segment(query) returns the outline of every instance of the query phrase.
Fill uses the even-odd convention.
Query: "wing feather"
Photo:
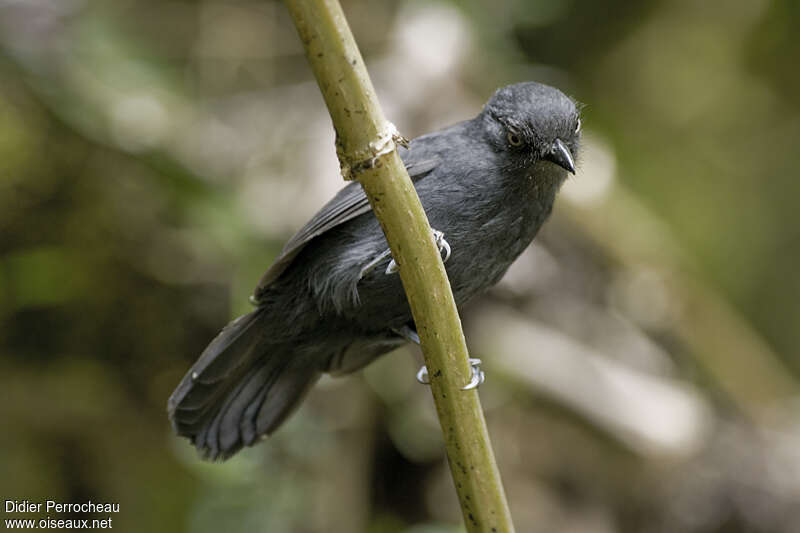
[[[352,182],[339,191],[310,221],[289,240],[278,257],[261,278],[254,292],[256,297],[288,268],[294,259],[308,242],[337,226],[371,210],[368,200],[359,182]],[[409,150],[403,154],[406,166],[412,181],[416,182],[431,172],[438,164],[438,158],[415,160],[413,151]]]

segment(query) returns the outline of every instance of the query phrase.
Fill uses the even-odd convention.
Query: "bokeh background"
[[[471,352],[484,359],[488,380],[480,390],[518,532],[790,533],[800,531],[800,216],[800,68],[800,4],[791,0],[594,2],[589,0],[386,2],[347,0],[343,4],[388,117],[410,138],[472,116],[498,86],[528,79],[554,84],[584,103],[585,145],[578,174],[566,184],[550,222],[501,283],[463,312]],[[164,412],[167,396],[191,363],[227,319],[248,309],[247,295],[285,241],[341,186],[328,116],[283,4],[268,0],[0,0],[0,495],[5,499],[118,502],[114,528],[124,532],[460,532],[460,518],[429,393],[413,379],[421,357],[414,349],[399,349],[355,376],[321,381],[300,410],[273,438],[221,465],[201,462],[186,441],[173,438]]]

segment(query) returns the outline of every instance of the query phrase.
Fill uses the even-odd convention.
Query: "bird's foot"
[[[485,372],[480,368],[481,360],[477,358],[470,358],[469,361],[471,372],[470,382],[461,389],[464,390],[469,390],[474,389],[481,385],[485,380]],[[427,367],[423,365],[417,373],[416,376],[417,381],[422,384],[430,384],[430,380]]]
[[[360,270],[359,275],[359,280],[363,279],[366,275],[374,269],[379,263],[383,261],[386,257],[391,255],[391,250],[387,249],[366,265]],[[393,258],[390,265],[394,263]],[[388,268],[387,271],[388,274]]]
[[[470,358],[469,360],[471,372],[470,382],[461,389],[464,390],[468,390],[475,389],[485,382],[485,375],[484,371],[480,367],[482,361],[478,358]]]
[[[417,332],[411,327],[407,325],[405,325],[400,328],[396,328],[391,330],[396,334],[405,339],[419,346],[420,344],[420,340]]]
[[[428,371],[426,365],[423,365],[416,374],[416,378],[418,382],[424,385],[429,385],[430,381]]]
[[[451,248],[449,244],[444,237],[444,232],[434,229],[432,229],[434,240],[440,252],[440,253],[444,252],[444,257],[442,259],[445,263],[448,261],[451,255]]]
[[[447,262],[451,254],[451,248],[448,242],[445,240],[443,232],[435,229],[432,229],[434,239],[441,254],[443,254],[443,262]],[[400,269],[393,257],[385,271],[386,275],[395,273]],[[386,256],[382,254],[381,259]]]

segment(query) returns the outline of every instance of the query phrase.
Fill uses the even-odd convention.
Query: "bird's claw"
[[[485,380],[485,375],[484,371],[480,367],[481,363],[481,359],[475,358],[470,358],[469,362],[471,370],[471,378],[469,383],[462,388],[462,390],[470,390],[475,389],[481,385]]]
[[[460,390],[471,390],[480,386],[485,380],[485,373],[480,367],[481,363],[481,359],[475,358],[470,358],[469,361],[471,372],[470,382]],[[427,368],[424,364],[417,373],[416,376],[417,381],[422,384],[430,384],[430,380]]]
[[[429,376],[428,373],[427,368],[424,364],[416,374],[416,378],[419,383],[426,385],[430,384]]]
[[[435,229],[432,229],[434,240],[441,254],[444,253],[443,262],[447,262],[451,255],[451,248],[448,242],[445,240],[443,232]],[[385,271],[387,275],[395,273],[400,269],[394,258],[392,258]]]
[[[435,242],[440,252],[444,252],[444,257],[441,259],[446,263],[450,257],[451,253],[451,248],[448,242],[445,240],[443,232],[435,229],[433,229],[433,234]]]

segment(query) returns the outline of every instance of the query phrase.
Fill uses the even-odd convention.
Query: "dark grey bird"
[[[262,277],[252,298],[257,309],[229,323],[204,351],[169,398],[168,413],[177,434],[188,437],[206,458],[223,460],[278,428],[324,371],[336,375],[354,372],[382,355],[416,338],[410,309],[383,233],[358,182],[345,185],[286,245],[278,258]],[[577,103],[555,88],[528,81],[499,89],[475,118],[415,139],[399,150],[433,228],[445,234],[439,241],[447,256],[446,268],[458,307],[500,280],[513,261],[528,246],[552,210],[557,190],[574,168],[579,146],[581,123]]]

